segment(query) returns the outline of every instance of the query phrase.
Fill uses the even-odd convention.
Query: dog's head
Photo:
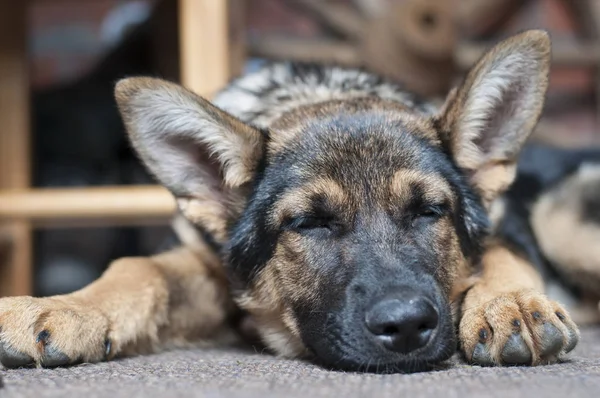
[[[156,79],[132,78],[119,82],[115,93],[134,148],[152,173],[175,195],[182,213],[221,244],[238,304],[253,316],[264,340],[275,352],[290,356],[312,354],[330,366],[348,369],[414,369],[446,359],[456,350],[451,304],[465,288],[465,281],[473,272],[486,232],[489,206],[515,179],[515,159],[541,113],[548,80],[550,45],[547,34],[532,30],[509,39],[488,52],[469,73],[461,86],[450,94],[443,108],[436,115],[427,115],[406,104],[377,95],[352,91],[334,98],[289,106],[271,118],[266,127],[244,122],[180,86]]]

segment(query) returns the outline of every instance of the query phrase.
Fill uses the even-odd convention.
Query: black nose
[[[368,330],[389,350],[406,354],[425,346],[429,341],[438,324],[438,313],[431,302],[425,297],[412,293],[397,293],[399,294],[388,295],[376,302],[371,308],[367,310],[365,319]]]

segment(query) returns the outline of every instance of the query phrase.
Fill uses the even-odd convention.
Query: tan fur
[[[444,201],[448,201],[452,204],[454,197],[452,190],[445,180],[433,174],[426,174],[417,170],[407,169],[396,171],[390,184],[390,190],[394,198],[394,203],[398,203],[398,205],[406,204],[406,201],[410,200],[412,191],[414,185],[418,186],[423,192],[425,199],[434,203],[444,203]]]
[[[299,330],[288,304],[284,299],[284,292],[279,291],[278,284],[281,274],[281,265],[277,261],[281,257],[281,253],[275,255],[273,260],[265,267],[257,279],[252,289],[235,301],[251,315],[260,335],[266,343],[280,355],[286,357],[298,357],[306,354],[306,348],[301,340]]]
[[[519,333],[531,351],[533,364],[553,361],[556,358],[540,357],[540,350],[543,322],[550,322],[563,333],[564,344],[567,344],[571,331],[578,333],[577,328],[565,310],[559,304],[548,299],[544,294],[544,287],[541,277],[528,262],[519,257],[503,246],[491,244],[482,259],[483,269],[479,279],[467,293],[462,306],[459,333],[461,345],[467,359],[471,360],[477,343],[484,343],[495,364],[502,364],[501,352],[512,333]],[[537,312],[541,315],[538,320],[532,315]],[[559,319],[557,312],[565,316],[564,320]],[[487,337],[482,338],[482,330]],[[516,320],[520,325],[515,325]]]
[[[28,355],[39,365],[43,360],[46,348],[50,345],[69,357],[70,361],[96,362],[105,358],[105,341],[109,339],[111,347],[107,357],[150,352],[169,347],[204,343],[233,337],[227,331],[225,323],[227,315],[233,308],[222,272],[208,257],[183,247],[149,258],[125,258],[115,261],[100,279],[80,291],[67,295],[44,298],[18,297],[0,299],[0,323],[2,327],[0,339],[10,347]],[[47,345],[35,341],[41,331],[47,331],[49,335]]]
[[[258,331],[268,343],[274,344],[281,356],[296,357],[306,354],[306,349],[300,337],[300,332],[291,308],[291,303],[296,302],[310,303],[317,299],[316,295],[319,290],[319,280],[311,273],[306,271],[303,262],[296,260],[303,257],[304,247],[300,238],[288,232],[284,234],[280,240],[272,258],[261,272],[249,293],[237,302],[245,310],[257,321]]]
[[[492,233],[496,232],[497,228],[504,217],[506,213],[506,202],[502,197],[498,197],[489,204],[488,209],[488,214]]]
[[[513,162],[508,163],[504,162],[497,162],[499,163],[490,164],[483,167],[473,174],[473,182],[478,188],[485,205],[489,208],[495,200],[497,198],[511,185],[515,178],[516,174],[516,164]]]
[[[277,203],[273,211],[271,222],[273,226],[279,227],[286,218],[290,218],[311,210],[311,199],[318,195],[325,199],[332,206],[339,209],[345,209],[345,205],[348,201],[348,196],[344,191],[340,184],[330,178],[318,177],[296,190],[287,192]]]

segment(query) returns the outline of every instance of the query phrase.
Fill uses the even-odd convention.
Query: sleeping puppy
[[[310,65],[278,63],[234,81],[210,102],[172,82],[142,77],[123,79],[116,86],[116,99],[132,143],[144,164],[175,197],[179,209],[173,225],[182,244],[149,258],[125,258],[115,261],[100,279],[73,294],[46,298],[16,297],[0,299],[0,360],[6,367],[68,365],[228,339],[243,319],[250,319],[262,341],[278,356],[309,358],[330,368],[366,371],[419,371],[450,358],[459,347],[468,362],[484,365],[533,365],[553,363],[576,346],[579,332],[566,309],[545,295],[545,282],[537,266],[552,262],[580,288],[598,294],[600,267],[597,240],[600,234],[597,224],[583,224],[577,211],[600,175],[588,170],[585,180],[576,166],[534,188],[507,192],[516,177],[518,155],[540,117],[548,84],[551,44],[545,31],[528,31],[505,40],[483,56],[439,110],[392,83],[362,71]],[[525,178],[543,178],[531,171]]]

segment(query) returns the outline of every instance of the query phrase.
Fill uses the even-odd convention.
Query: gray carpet
[[[126,359],[112,362],[61,369],[27,369],[0,371],[4,385],[0,390],[0,398],[29,397],[41,398],[52,397],[115,398],[154,397],[285,397],[296,398],[339,397],[454,397],[561,397],[600,397],[600,328],[583,330],[581,343],[568,361],[562,364],[532,368],[485,368],[469,366],[456,362],[448,369],[419,374],[393,375],[354,374],[328,371],[304,362],[277,359],[265,354],[232,350],[201,350],[175,351],[151,356]]]

